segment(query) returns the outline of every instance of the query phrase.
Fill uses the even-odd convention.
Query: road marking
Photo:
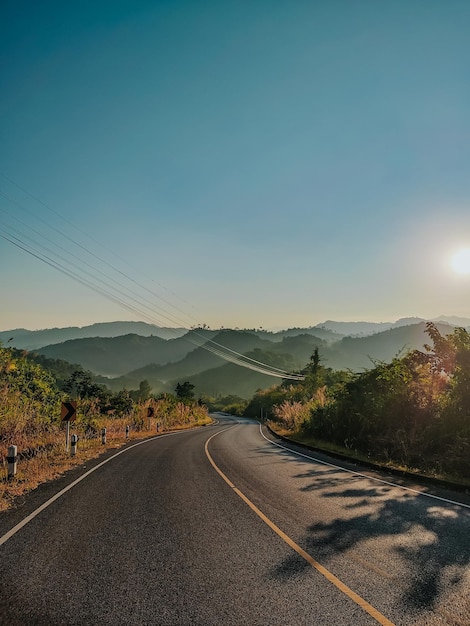
[[[370,604],[341,581],[333,574],[318,562],[308,553],[304,550],[287,535],[259,509],[256,506],[248,497],[243,494],[222,471],[217,465],[210,454],[208,447],[211,440],[218,435],[235,426],[232,426],[211,436],[205,443],[205,451],[209,461],[215,470],[243,501],[255,512],[257,516],[310,565],[373,618],[382,626],[393,626],[395,625]]]
[[[361,477],[387,485],[401,489],[405,491],[411,492],[421,496],[430,498],[450,504],[470,509],[470,505],[448,499],[432,494],[424,492],[395,483],[387,481],[336,465],[302,453],[282,445],[267,438],[262,431],[262,425],[259,424],[260,435],[271,444],[298,456],[302,457],[323,465],[334,468],[353,475]],[[325,452],[326,456],[329,453]]]
[[[0,538],[0,546],[2,545],[44,510],[75,486],[95,471],[118,456],[137,446],[159,439],[169,436],[181,434],[189,432],[188,430],[182,430],[152,437],[136,443],[122,450],[95,466],[45,502]]]

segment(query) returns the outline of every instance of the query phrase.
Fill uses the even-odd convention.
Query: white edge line
[[[183,430],[155,436],[133,444],[118,452],[86,472],[73,482],[50,498],[0,538],[0,546],[1,546],[39,514],[67,492],[95,471],[118,456],[128,451],[137,446],[159,439],[169,436],[181,434],[189,432],[188,430]]]
[[[375,477],[360,473],[316,458],[291,449],[271,440],[264,435],[262,431],[262,425],[259,424],[260,433],[263,438],[270,443],[295,455],[306,458],[317,463],[334,468],[353,475],[361,477],[410,492],[414,493],[421,496],[438,500],[450,504],[470,509],[470,505],[455,501],[407,487]],[[294,441],[292,445],[296,445]]]

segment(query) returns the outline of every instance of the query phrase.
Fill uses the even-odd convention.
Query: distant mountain
[[[212,390],[220,388],[215,394],[228,393],[233,388],[233,394],[249,398],[257,388],[270,386],[279,382],[279,378],[270,376],[230,363],[202,348],[197,348],[179,362],[161,366],[151,364],[122,376],[109,380],[99,380],[115,391],[124,387],[131,389],[137,388],[142,380],[147,380],[154,392],[165,391],[173,391],[177,383],[187,380],[196,385],[196,392],[211,394]],[[223,331],[213,338],[217,343],[229,347],[258,361],[291,372],[303,368],[310,358],[316,346],[321,347],[329,345],[307,334],[286,338],[279,342],[270,342],[256,337],[253,333],[241,331]]]
[[[153,336],[165,339],[172,339],[180,337],[189,331],[182,328],[165,328],[143,322],[118,322],[97,323],[92,325],[81,327],[72,327],[45,329],[33,331],[24,329],[16,329],[5,331],[0,331],[0,342],[5,345],[28,350],[36,350],[42,347],[74,339],[98,337],[116,337],[128,334],[137,334],[143,336]]]
[[[122,337],[79,339],[42,348],[38,353],[57,358],[71,360],[96,374],[111,377],[120,376],[151,363],[157,367],[164,366],[180,361],[206,341],[216,336],[219,332],[206,329],[199,329],[195,331],[189,331],[184,335],[176,339],[165,340],[157,337],[142,337],[138,335],[126,335]]]
[[[315,336],[305,333],[299,335],[289,336],[285,336],[281,342],[276,343],[269,348],[271,353],[282,354],[287,354],[293,356],[294,369],[301,369],[306,365],[313,353],[316,346],[320,350],[327,349],[330,344],[330,341],[324,341]]]
[[[293,337],[303,335],[310,335],[315,338],[321,340],[328,342],[333,342],[338,341],[345,335],[330,329],[319,326],[313,326],[315,327],[301,328],[292,328],[274,333],[272,337],[274,341],[278,341],[288,337]]]
[[[426,320],[416,317],[410,317],[406,318],[401,318],[394,322],[368,322],[364,321],[352,322],[346,322],[329,320],[312,328],[314,331],[319,328],[324,330],[328,330],[332,332],[337,333],[343,336],[366,336],[386,331],[395,328],[404,326],[415,325]]]
[[[452,325],[456,327],[470,328],[470,318],[461,317],[453,316],[444,316],[442,315],[432,321],[441,322],[445,322]]]
[[[319,349],[320,358],[323,365],[337,370],[346,369],[357,371],[374,368],[374,362],[390,362],[394,358],[414,349],[424,350],[424,344],[433,344],[426,330],[425,321],[415,324],[400,326],[365,337],[346,337],[335,343],[319,340],[308,335],[303,335],[285,338],[282,343],[273,343],[269,351],[257,351],[251,354],[258,354],[257,360],[268,363],[267,359],[282,359],[277,366],[289,371],[295,371],[306,365],[316,345]],[[265,388],[274,384],[278,384],[279,380],[243,369],[234,365],[226,364],[218,368],[204,371],[188,377],[199,392],[215,396],[215,390],[220,394],[232,393],[246,398],[250,396],[256,388]],[[445,323],[436,323],[437,327],[443,336],[453,331],[453,327]]]
[[[260,388],[267,388],[281,382],[280,378],[263,374],[230,363],[226,363],[219,367],[205,371],[187,378],[195,387],[195,394],[204,394],[214,397],[221,395],[234,395],[248,399]],[[297,369],[298,365],[290,354],[267,352],[260,350],[256,350],[247,354],[249,357],[269,365],[289,371]],[[179,380],[173,380],[170,386],[173,390]]]
[[[419,323],[405,326],[398,326],[389,330],[364,337],[344,337],[341,341],[320,350],[320,356],[324,365],[336,369],[350,369],[354,371],[359,371],[363,369],[369,369],[373,367],[373,361],[389,362],[394,358],[403,354],[410,350],[415,349],[423,350],[425,344],[433,344],[426,331],[426,325],[424,321]],[[443,335],[449,334],[454,328],[446,323],[437,323],[436,326]]]
[[[185,380],[192,376],[209,369],[216,368],[228,362],[223,358],[202,347],[193,347],[182,359],[160,365],[153,361],[138,369],[130,371],[118,380],[122,384],[134,388],[143,380],[148,380],[153,388],[172,380]],[[221,345],[239,354],[243,354],[258,349],[270,350],[273,346],[279,345],[266,340],[261,339],[251,332],[226,330],[217,333],[211,338],[214,343],[207,344],[211,349],[220,350]],[[202,344],[197,336],[197,343]],[[113,381],[114,387],[118,381]]]
[[[50,358],[61,359],[78,364],[96,374],[113,377],[121,375],[150,363],[155,363],[161,365],[180,360],[194,349],[193,333],[189,332],[177,339],[165,340],[155,336],[144,337],[136,334],[105,338],[99,337],[83,339],[76,339],[43,347],[36,352]],[[216,334],[212,331],[200,331],[198,339],[199,344],[206,337]]]
[[[390,329],[393,324],[388,322],[375,323],[373,322],[347,322],[328,320],[315,326],[314,329],[332,332],[341,336],[366,335]]]

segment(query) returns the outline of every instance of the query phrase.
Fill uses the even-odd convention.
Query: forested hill
[[[59,343],[74,339],[100,337],[116,337],[133,333],[142,336],[153,336],[165,339],[174,339],[187,333],[187,329],[179,328],[165,328],[143,322],[116,321],[112,322],[98,323],[82,327],[69,327],[38,330],[14,329],[6,331],[0,331],[0,342],[4,345],[8,345],[19,349],[36,350],[45,346]]]
[[[117,377],[132,373],[131,380],[138,378],[137,382],[148,377],[152,379],[166,380],[201,372],[206,369],[223,365],[226,361],[211,352],[199,347],[206,339],[211,339],[223,346],[242,354],[257,349],[269,350],[291,353],[300,367],[305,363],[314,347],[323,345],[322,341],[309,335],[300,335],[275,342],[260,338],[255,332],[228,330],[218,332],[200,329],[196,331],[191,331],[182,337],[166,341],[156,337],[143,337],[136,335],[126,335],[122,337],[78,339],[41,348],[38,353],[51,358],[60,359],[79,364],[84,368],[102,376]]]
[[[121,388],[137,388],[141,380],[147,380],[153,389],[160,391],[172,390],[176,383],[187,379],[196,385],[197,392],[211,394],[230,393],[248,398],[257,388],[269,386],[280,380],[227,362],[220,357],[202,348],[197,348],[180,361],[162,366],[151,364],[115,379],[102,381],[115,391]],[[307,334],[286,338],[278,343],[262,340],[250,333],[240,333],[240,331],[225,331],[214,337],[215,341],[261,362],[290,372],[302,369],[317,346],[320,350],[326,343]]]
[[[195,349],[195,345],[213,337],[217,332],[206,330],[199,330],[197,334],[192,331],[176,339],[165,340],[155,336],[142,336],[135,334],[107,338],[99,337],[71,340],[58,344],[54,344],[40,348],[37,352],[50,358],[61,359],[78,364],[96,374],[113,377],[119,376],[135,369],[140,368],[151,363],[161,365],[181,360],[190,352]]]

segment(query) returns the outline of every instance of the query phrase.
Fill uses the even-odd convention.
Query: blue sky
[[[470,316],[470,274],[458,274],[450,268],[452,253],[470,246],[470,4],[465,0],[300,1],[152,2],[15,2],[3,2],[0,9],[0,191],[0,233],[33,248],[94,284],[98,291],[118,285],[129,311],[52,268],[4,239],[0,239],[0,329],[83,325],[97,321],[138,318],[144,296],[147,316],[161,325],[202,322],[214,326],[281,328],[312,325],[327,319],[388,321],[407,316],[434,317],[441,314]]]

